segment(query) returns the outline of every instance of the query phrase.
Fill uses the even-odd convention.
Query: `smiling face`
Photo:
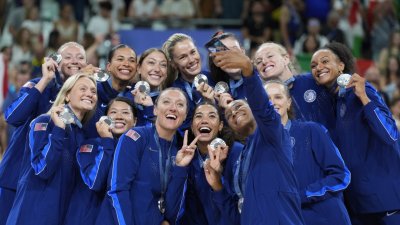
[[[285,87],[281,84],[275,83],[269,83],[265,85],[265,88],[270,100],[274,107],[275,111],[279,113],[281,117],[282,121],[287,121],[288,117],[288,112],[290,108],[291,104],[291,100],[285,91]]]
[[[161,93],[155,106],[154,107],[154,115],[157,116],[155,124],[157,130],[160,137],[168,138],[172,136],[181,125],[186,118],[187,112],[187,101],[185,95],[181,91],[172,89],[167,89]]]
[[[164,54],[158,51],[154,51],[147,56],[138,67],[138,71],[141,76],[142,80],[146,81],[149,83],[152,88],[156,88],[160,86],[165,80],[167,76],[167,60]]]
[[[132,107],[128,104],[126,102],[120,101],[114,101],[110,106],[106,116],[108,116],[113,119],[114,123],[114,127],[112,131],[114,135],[119,136],[134,126],[135,126],[136,122],[136,118],[133,113],[132,111]]]
[[[75,45],[70,45],[63,48],[60,52],[62,59],[59,66],[63,75],[65,80],[76,73],[81,69],[87,65],[85,52],[84,49],[80,48]]]
[[[193,133],[196,137],[200,135],[198,142],[203,142],[208,144],[211,141],[218,136],[218,132],[222,130],[223,124],[220,118],[217,110],[214,106],[205,104],[200,106],[196,108],[193,118],[191,128]]]
[[[107,69],[111,74],[113,78],[113,81],[122,82],[127,82],[131,81],[134,77],[136,73],[137,62],[136,61],[136,55],[134,51],[130,48],[126,47],[124,47],[116,49],[110,61],[107,65]]]
[[[81,77],[83,78],[78,79],[75,84],[72,88],[67,94],[65,99],[68,103],[70,107],[75,114],[81,120],[86,113],[94,109],[97,102],[97,92],[96,85],[93,81],[86,77]]]
[[[201,71],[201,60],[200,55],[197,48],[192,41],[188,39],[184,39],[184,40],[177,43],[173,48],[172,60],[173,66],[177,69],[184,79],[191,82],[197,74],[198,75]]]
[[[272,43],[268,43],[261,46],[256,52],[254,58],[254,63],[262,79],[266,79],[268,78],[275,77],[282,80],[286,80],[288,78],[283,78],[288,72],[291,77],[291,73],[288,67],[290,60],[288,55],[281,51],[278,45]]]
[[[231,128],[236,132],[242,135],[247,136],[250,134],[245,131],[251,129],[252,125],[256,122],[254,122],[254,117],[248,104],[248,103],[243,100],[236,100],[229,103],[229,104],[225,110],[225,116],[228,123]]]
[[[337,77],[340,75],[340,71],[344,71],[344,63],[340,61],[338,57],[331,51],[326,49],[321,49],[323,50],[319,50],[313,54],[311,62],[311,71],[314,78],[319,85],[323,85],[329,87],[333,85],[336,81]]]

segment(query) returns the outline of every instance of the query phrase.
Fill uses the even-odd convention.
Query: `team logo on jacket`
[[[85,144],[87,145],[82,145],[79,150],[79,152],[84,152],[88,153],[92,152],[94,146],[90,144]]]
[[[129,130],[125,135],[129,137],[133,140],[136,141],[140,138],[140,134],[138,133],[134,130]]]
[[[345,114],[347,109],[345,104],[343,102],[340,107],[340,110],[339,114],[340,112],[340,117],[344,117]]]
[[[316,92],[314,90],[310,89],[310,90],[305,91],[304,96],[304,100],[309,103],[311,103],[315,101],[316,97]]]

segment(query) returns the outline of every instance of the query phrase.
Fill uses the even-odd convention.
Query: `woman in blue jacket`
[[[234,170],[233,186],[229,185],[235,191],[237,207],[232,207],[232,198],[226,198],[226,204],[222,208],[229,211],[227,215],[235,209],[240,215],[241,224],[263,225],[274,224],[303,224],[300,206],[300,200],[297,189],[297,183],[293,169],[290,143],[288,133],[284,129],[279,115],[269,103],[267,95],[258,76],[249,58],[243,53],[236,49],[212,53],[215,65],[223,69],[240,68],[244,79],[244,88],[248,102],[241,100],[237,100],[230,102],[225,110],[225,116],[229,125],[237,135],[246,140],[246,144],[240,155]],[[222,195],[228,192],[223,189],[218,193]]]
[[[79,73],[66,80],[49,112],[38,117],[32,121],[28,135],[27,145],[27,150],[22,163],[22,173],[18,185],[17,192],[14,203],[7,220],[7,225],[11,225],[16,224],[20,225],[33,223],[47,225],[62,224],[67,210],[77,175],[79,177],[79,170],[75,158],[75,152],[85,138],[82,129],[82,124],[89,119],[95,109],[97,101],[97,96],[96,83],[91,74],[85,73]],[[71,112],[70,121],[66,124],[61,118],[66,108]]]
[[[188,171],[188,166],[194,155],[196,139],[188,145],[186,132],[182,147],[178,152],[177,136],[176,132],[186,118],[187,110],[187,101],[185,95],[180,89],[168,88],[161,92],[154,106],[154,114],[156,118],[155,127],[136,127],[129,130],[120,137],[116,148],[108,182],[109,186],[107,194],[98,218],[95,224],[130,224],[141,224],[158,225],[165,221],[175,225],[178,215],[183,203],[184,189]]]
[[[78,176],[65,221],[64,225],[87,224],[94,224],[102,201],[105,197],[107,185],[107,178],[110,170],[115,148],[119,137],[128,130],[135,126],[136,120],[136,111],[132,103],[129,99],[122,97],[117,97],[111,101],[106,108],[106,115],[114,121],[114,124],[111,126],[102,120],[96,123],[96,127],[100,137],[83,141],[76,154],[77,159],[80,170],[80,176]]]
[[[214,104],[207,102],[202,102],[195,108],[191,129],[194,136],[199,136],[196,152],[191,164],[189,173],[188,184],[185,199],[185,210],[181,224],[191,225],[198,224],[206,225],[209,224],[223,224],[223,219],[219,210],[213,200],[213,189],[208,183],[205,171],[208,166],[205,164],[210,163],[210,156],[218,156],[219,164],[225,164],[225,159],[230,158],[232,154],[237,156],[242,149],[243,145],[234,141],[234,137],[233,133],[229,128],[224,126],[218,109]],[[226,142],[226,146],[212,149],[212,154],[209,154],[209,145],[217,137],[221,138]],[[222,173],[223,167],[216,168],[218,173]]]
[[[291,109],[292,101],[287,86],[282,82],[278,80],[269,80],[264,86],[271,102],[276,110],[281,116],[282,123],[289,132],[291,138],[291,142],[293,153],[294,167],[296,176],[299,183],[299,192],[301,200],[303,217],[307,225],[327,225],[331,224],[342,225],[347,225],[351,224],[348,214],[343,201],[343,192],[350,182],[350,173],[345,164],[338,150],[324,127],[314,122],[303,122],[292,120]]]
[[[336,115],[335,119],[334,140],[342,156],[352,175],[352,181],[345,193],[345,197],[353,224],[400,224],[400,154],[397,142],[399,135],[395,122],[388,108],[376,90],[359,75],[354,72],[354,60],[349,49],[344,45],[337,43],[331,43],[315,52],[311,61],[311,68],[313,76],[317,83],[332,91],[332,95],[335,99]],[[351,79],[345,87],[338,87],[336,80],[343,73],[351,74]]]

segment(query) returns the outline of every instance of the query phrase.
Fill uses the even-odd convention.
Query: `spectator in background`
[[[16,100],[19,95],[19,91],[22,86],[28,82],[31,78],[32,67],[30,62],[26,61],[21,61],[17,66],[16,64],[10,74],[10,83],[7,96],[6,97],[2,105],[2,111],[8,108],[14,100]],[[6,142],[7,145],[15,129],[15,127],[11,125],[7,125],[7,144]]]
[[[96,38],[90,33],[86,33],[83,35],[83,39],[82,44],[84,48],[85,50],[86,48],[87,62],[88,64],[92,64],[93,65],[98,66],[99,62],[97,51],[97,50],[99,46],[102,42],[102,39],[98,38]]]
[[[27,13],[26,18],[22,24],[22,27],[27,28],[31,33],[31,40],[35,42],[33,43],[37,43],[42,42],[42,21],[40,20],[39,9],[38,7],[34,6],[28,10]]]
[[[280,30],[284,47],[288,50],[289,55],[293,55],[293,47],[296,39],[300,37],[303,31],[304,26],[302,21],[301,14],[305,7],[303,1],[299,0],[285,0],[281,7]]]
[[[382,84],[383,78],[378,68],[374,65],[371,65],[366,71],[364,76],[367,81],[371,83],[372,86],[376,89],[378,93],[382,98],[386,104],[387,105],[389,106],[389,97],[387,93],[383,91]]]
[[[271,40],[272,36],[272,22],[270,17],[266,10],[265,6],[262,0],[252,0],[249,5],[249,10],[246,14],[247,16],[243,23],[241,30],[244,38],[250,41],[250,47],[249,51],[251,56],[252,56],[256,48],[261,44],[269,40]]]
[[[400,130],[400,97],[398,96],[393,99],[390,104],[390,109],[396,124],[397,129]]]
[[[169,19],[188,19],[193,18],[195,14],[194,7],[194,6],[191,0],[164,0],[161,5],[160,7],[161,15],[166,18]]]
[[[7,22],[9,26],[8,27],[9,31],[14,39],[17,38],[18,31],[19,31],[22,26],[23,21],[26,19],[27,12],[35,5],[35,0],[23,0],[22,2],[22,6],[18,7],[11,11],[10,10],[10,15]]]
[[[74,16],[74,10],[71,4],[66,3],[61,6],[60,10],[59,19],[55,21],[54,22],[54,29],[58,31],[60,35],[60,42],[63,43],[71,41],[77,41],[78,37],[78,33],[79,25]]]
[[[5,99],[8,92],[8,71],[10,66],[10,62],[12,54],[11,47],[7,46],[3,47],[2,46],[0,53],[0,104]]]
[[[385,75],[385,85],[384,90],[388,95],[390,100],[392,100],[394,96],[399,96],[399,91],[398,87],[400,83],[400,59],[399,59],[395,57],[390,57],[388,61],[388,66]]]
[[[87,32],[93,34],[95,38],[99,37],[103,37],[103,38],[108,34],[110,34],[118,31],[120,26],[118,21],[112,19],[111,13],[113,6],[114,5],[110,2],[106,1],[100,1],[99,4],[100,10],[98,14],[92,17],[89,21],[87,28]]]
[[[390,58],[392,57],[396,58],[400,61],[400,26],[399,29],[395,29],[390,35],[389,41],[387,46],[380,51],[378,65],[379,63],[379,69],[383,72],[388,71],[388,67],[390,63]]]
[[[149,20],[151,20],[156,19],[160,17],[160,13],[159,6],[156,0],[133,0],[129,6],[128,17],[132,19],[136,22],[134,23],[140,22],[149,24]]]
[[[305,9],[304,11],[304,15],[306,20],[310,20],[311,18],[315,18],[319,20],[321,23],[325,24],[326,20],[326,16],[327,16],[331,8],[331,0],[304,0]]]
[[[244,6],[248,0],[215,0],[216,8],[216,13],[218,18],[227,19],[234,19],[243,18],[247,15],[243,14],[242,9],[245,8]]]
[[[61,40],[61,36],[60,32],[56,29],[52,31],[51,31],[49,35],[48,42],[47,46],[45,50],[45,55],[47,56],[51,54],[52,53],[56,52],[57,50],[61,45],[61,43],[64,43]]]
[[[310,36],[314,36],[315,40],[320,44],[317,48],[319,48],[326,45],[329,41],[326,37],[320,34],[320,30],[321,28],[319,20],[315,18],[312,18],[308,21],[307,26],[307,33],[302,35],[295,43],[294,49],[294,53],[296,56],[301,54],[304,53],[303,48],[304,44],[308,38]]]
[[[12,58],[11,63],[15,65],[16,65],[21,61],[30,61],[32,60],[33,52],[33,45],[31,33],[28,28],[21,27],[21,28],[18,32],[16,37],[15,42],[12,46]]]
[[[327,21],[327,26],[325,26],[325,29],[321,32],[328,38],[329,42],[331,42],[335,41],[343,44],[348,45],[346,40],[345,35],[342,29],[340,28],[339,27],[340,16],[338,12],[334,10],[333,10],[328,14]]]

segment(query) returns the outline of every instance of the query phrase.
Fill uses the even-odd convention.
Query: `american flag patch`
[[[93,145],[87,144],[86,145],[82,145],[79,150],[79,152],[85,152],[89,153],[92,152],[93,148]]]
[[[48,123],[36,123],[34,127],[34,131],[45,131],[47,129]]]
[[[129,130],[125,135],[129,137],[135,141],[136,141],[140,138],[140,134],[139,134],[134,130]]]
[[[35,85],[35,83],[30,81],[29,81],[23,85],[23,87],[30,88],[34,87]]]

